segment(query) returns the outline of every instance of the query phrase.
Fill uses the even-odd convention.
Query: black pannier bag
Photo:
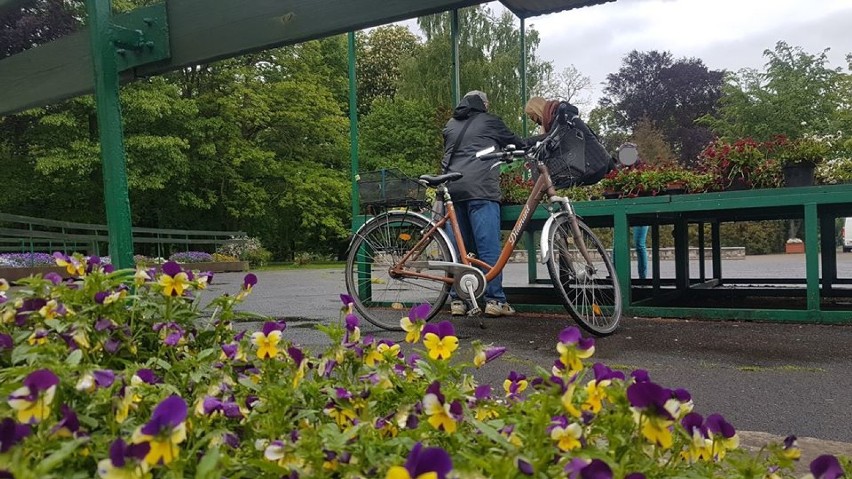
[[[548,166],[554,186],[558,189],[574,186],[592,185],[598,183],[613,167],[613,161],[611,156],[593,132],[577,115],[578,109],[566,102],[561,102],[554,127],[559,129],[556,138],[545,150],[543,159]],[[558,116],[565,116],[566,122]]]

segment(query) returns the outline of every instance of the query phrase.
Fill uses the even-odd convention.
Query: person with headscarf
[[[464,177],[447,185],[454,203],[461,232],[465,246],[481,260],[491,265],[496,264],[502,248],[500,201],[502,195],[499,182],[500,168],[492,168],[491,162],[483,161],[476,157],[476,153],[491,147],[498,149],[511,145],[522,147],[526,142],[510,130],[501,118],[488,112],[489,103],[486,93],[474,89],[465,95],[454,110],[443,131],[445,149],[442,164],[443,172],[462,172]],[[487,283],[485,294],[486,306],[484,312],[486,316],[496,317],[514,314],[515,310],[508,303],[503,289],[502,273]],[[455,291],[451,290],[451,312],[453,316],[466,315],[470,307],[456,295]],[[447,228],[452,244],[455,245],[455,238],[451,228]]]

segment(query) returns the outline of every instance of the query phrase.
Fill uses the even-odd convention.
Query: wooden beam
[[[166,5],[168,16],[171,59],[136,67],[122,76],[122,82],[136,77],[153,75],[189,66],[375,26],[424,15],[479,4],[482,0],[176,0],[168,0]],[[9,114],[91,92],[93,87],[91,59],[87,42],[88,32],[82,31],[0,61],[0,115]]]

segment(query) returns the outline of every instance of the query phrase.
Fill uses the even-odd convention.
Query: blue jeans
[[[638,274],[640,279],[645,279],[647,276],[647,268],[648,262],[646,244],[646,239],[649,228],[649,226],[633,226],[633,242],[637,257],[638,267]]]
[[[499,202],[487,200],[469,200],[454,203],[455,209],[465,248],[470,252],[475,252],[477,258],[492,266],[497,262],[502,248],[500,221],[501,215]],[[501,273],[487,283],[485,294],[486,301],[495,300],[501,303],[507,301],[502,285],[503,274]],[[446,229],[453,247],[458,251],[453,231],[448,223]],[[456,291],[450,290],[451,297],[457,298]]]

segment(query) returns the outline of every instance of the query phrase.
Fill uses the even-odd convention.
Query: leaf
[[[221,473],[217,470],[220,454],[219,448],[212,448],[207,451],[199,463],[197,471],[195,475],[196,479],[213,479],[221,477]]]
[[[65,360],[66,364],[71,366],[75,366],[79,365],[82,358],[83,354],[81,349],[76,349],[70,353]]]
[[[475,419],[470,419],[471,423],[481,432],[487,437],[498,444],[502,445],[508,449],[514,449],[515,447],[502,435],[498,431],[492,427],[482,422]]]
[[[38,466],[35,470],[36,477],[44,477],[47,473],[57,466],[63,463],[65,459],[77,450],[79,446],[89,441],[89,438],[79,438],[70,441],[64,442],[60,448],[55,452],[40,462]]]

